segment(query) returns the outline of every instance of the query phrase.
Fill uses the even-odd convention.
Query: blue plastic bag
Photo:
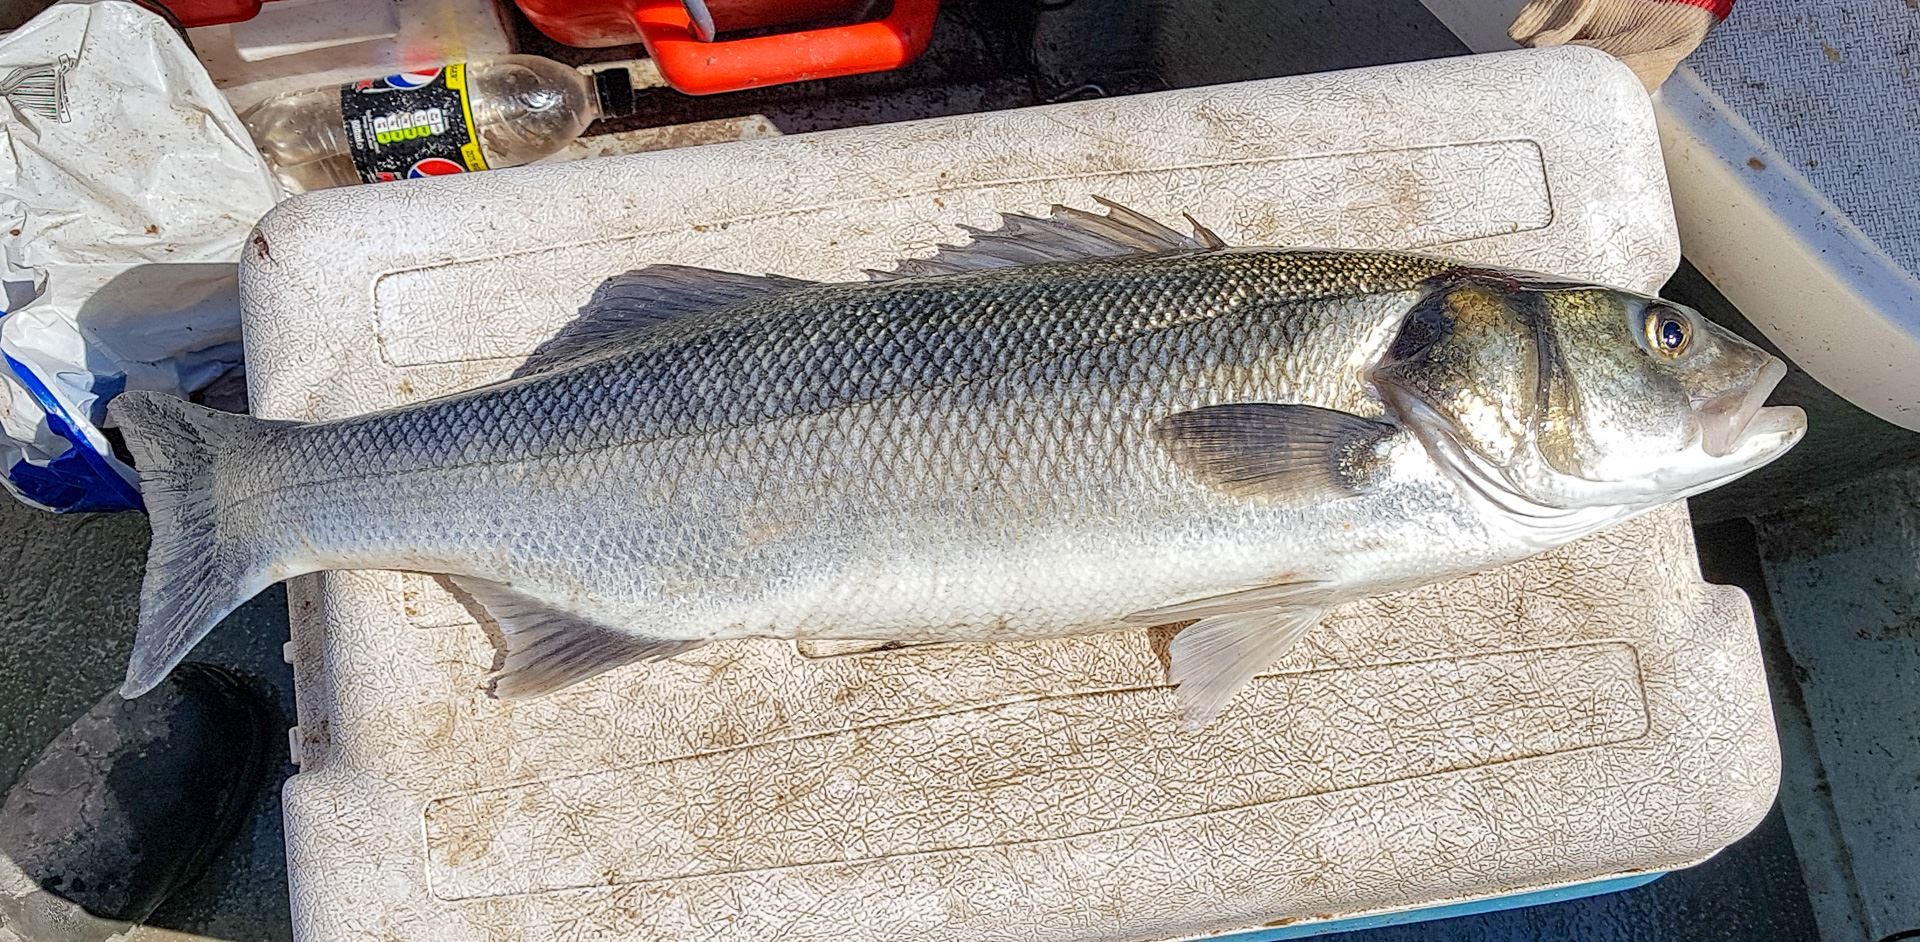
[[[279,192],[242,125],[179,35],[159,17],[128,2],[58,3],[0,41],[0,278],[7,313],[0,315],[0,483],[26,502],[58,512],[138,508],[137,475],[118,458],[101,426],[109,399],[128,388],[186,396],[236,369],[241,358],[236,264],[253,224],[274,204]]]

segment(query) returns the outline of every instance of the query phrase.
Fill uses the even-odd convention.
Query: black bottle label
[[[488,169],[475,134],[465,64],[453,64],[437,69],[403,73],[341,85],[341,109],[353,161],[362,181],[375,182]]]

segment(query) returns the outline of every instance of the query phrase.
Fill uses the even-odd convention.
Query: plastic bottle
[[[548,58],[526,55],[509,56],[282,94],[261,102],[241,117],[267,162],[290,193],[349,184],[515,166],[547,156],[573,140],[596,118],[632,113],[634,96],[627,71],[616,67],[588,74]]]

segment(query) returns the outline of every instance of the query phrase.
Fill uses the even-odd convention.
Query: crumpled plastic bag
[[[0,259],[5,314],[0,312],[0,481],[23,501],[58,512],[139,508],[137,477],[100,430],[107,401],[125,389],[155,390],[183,396],[202,390],[241,364],[237,264],[253,224],[275,204],[278,190],[243,126],[182,39],[163,19],[129,2],[58,3],[0,41]]]
[[[1517,16],[1508,33],[1513,40],[1526,46],[1585,45],[1610,53],[1630,66],[1650,93],[1667,79],[1682,59],[1699,46],[1712,26],[1726,18],[1734,0],[1530,0]]]

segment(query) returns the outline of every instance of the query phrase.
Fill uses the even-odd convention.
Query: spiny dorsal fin
[[[1287,496],[1308,499],[1329,499],[1350,495],[1364,489],[1379,458],[1375,447],[1398,430],[1394,425],[1320,407],[1293,404],[1239,403],[1204,407],[1170,415],[1155,425],[1154,435],[1177,463],[1210,487],[1238,497]]]
[[[910,277],[951,274],[1031,264],[1113,256],[1214,250],[1225,247],[1224,241],[1189,216],[1184,217],[1194,226],[1194,235],[1184,235],[1150,217],[1100,197],[1094,199],[1109,210],[1105,215],[1055,204],[1048,219],[1020,214],[1002,214],[1002,227],[991,231],[961,226],[973,239],[966,246],[943,246],[931,258],[903,260],[893,271],[868,271],[871,280],[884,281]]]
[[[493,684],[492,695],[505,699],[533,697],[566,687],[623,665],[669,657],[699,645],[703,642],[648,638],[603,625],[580,616],[552,608],[541,601],[501,583],[466,577],[453,577],[452,584],[473,598],[497,624],[507,645],[506,657]]]
[[[602,283],[574,320],[530,355],[515,375],[521,376],[544,372],[616,350],[661,324],[755,298],[812,286],[815,282],[775,275],[751,275],[678,265],[655,265],[614,276]]]

